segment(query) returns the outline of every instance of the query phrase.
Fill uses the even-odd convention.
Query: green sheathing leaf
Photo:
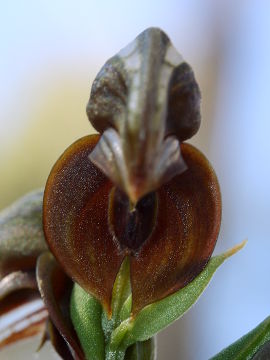
[[[82,347],[85,353],[87,359],[92,360],[104,360],[105,356],[104,334],[102,329],[101,322],[102,308],[99,302],[93,297],[84,291],[79,285],[75,284],[72,292],[70,304],[70,310],[72,322],[80,341]]]
[[[253,360],[266,360],[270,358],[270,341],[267,341],[256,353],[252,359]]]
[[[110,319],[108,319],[106,311],[103,311],[102,318],[102,326],[105,336],[105,342],[108,343],[110,339],[110,336],[113,330],[119,325],[122,320],[121,316],[124,305],[129,297],[131,293],[130,276],[130,270],[129,259],[130,258],[126,257],[123,262],[118,273],[113,287],[112,296],[111,307],[112,311],[112,315]],[[129,312],[126,317],[130,316],[131,307],[129,307]],[[128,311],[125,306],[126,313]]]
[[[245,335],[237,341],[210,359],[213,360],[247,360],[252,359],[255,354],[259,351],[262,346],[270,340],[270,317],[268,317],[254,329]],[[267,359],[264,357],[260,357],[258,353],[258,359]]]
[[[26,195],[7,208],[0,212],[0,278],[12,271],[34,269],[37,257],[43,252],[48,250],[43,233],[42,216],[43,190],[36,190]]]
[[[124,303],[121,309],[119,316],[121,322],[122,322],[127,319],[130,315],[131,314],[132,302],[132,295],[131,293]]]
[[[115,281],[112,293],[112,300],[111,304],[112,310],[112,319],[116,324],[119,322],[120,312],[123,306],[123,305],[130,294],[131,293],[130,276],[130,272],[129,259],[130,258],[126,257],[123,262],[120,269]]]
[[[147,306],[134,318],[131,317],[122,322],[113,332],[111,336],[111,341],[110,345],[111,349],[115,349],[120,348],[124,349],[138,341],[143,341],[147,340],[179,318],[197,301],[199,297],[210,281],[217,268],[228,258],[239,250],[244,246],[245,242],[244,242],[225,253],[221,255],[213,257],[200,275],[184,288],[162,300]]]

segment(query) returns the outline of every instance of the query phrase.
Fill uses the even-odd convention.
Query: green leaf
[[[123,262],[117,276],[113,287],[112,296],[112,300],[111,304],[112,310],[112,318],[116,324],[119,322],[119,318],[121,310],[124,304],[128,297],[131,293],[130,278],[130,270],[129,259],[130,258],[126,257]]]
[[[89,294],[84,291],[78,284],[75,284],[72,292],[70,304],[71,319],[87,359],[96,360],[104,360],[105,354],[104,336],[102,328],[101,323],[102,308],[99,302],[93,297]]]
[[[197,300],[210,281],[217,268],[228,258],[234,254],[244,246],[246,242],[244,242],[221,255],[213,257],[203,271],[192,282],[182,289],[162,300],[147,306],[134,318],[131,317],[122,322],[112,333],[110,348],[115,349],[120,348],[124,349],[138,341],[144,341],[152,337],[184,314]]]
[[[35,268],[36,260],[39,255],[48,249],[43,235],[42,214],[43,192],[42,190],[36,190],[26,195],[7,208],[0,212],[0,278],[14,271],[23,270],[31,270]]]
[[[121,322],[122,322],[127,319],[130,315],[131,314],[132,302],[132,294],[129,295],[129,296],[123,304],[123,305],[120,312],[119,317]]]
[[[130,280],[130,268],[129,259],[130,258],[126,257],[123,262],[118,273],[113,287],[111,304],[112,314],[111,318],[108,319],[107,312],[103,310],[102,319],[102,325],[105,337],[105,342],[108,342],[112,331],[120,324],[121,320],[121,315],[123,307],[127,299],[130,295],[131,291]],[[130,315],[131,308],[129,308],[129,312],[126,317],[129,317]],[[126,312],[128,310],[125,308]]]
[[[252,359],[257,352],[257,354],[253,359],[266,359],[266,357],[262,357],[265,350],[263,347],[264,343],[269,349],[269,344],[266,343],[270,340],[270,317],[267,317],[264,321],[259,324],[256,328],[251,331],[222,351],[210,359],[213,360],[240,360],[244,359],[247,360]]]
[[[267,341],[258,351],[254,356],[252,359],[253,360],[265,360],[269,359],[270,353],[270,341]]]

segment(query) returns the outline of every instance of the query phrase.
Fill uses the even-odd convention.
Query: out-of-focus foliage
[[[243,359],[248,360],[252,359],[261,360],[266,360],[270,358],[269,348],[270,332],[270,317],[268,317],[255,328],[231,345],[212,358],[210,360],[241,360]]]

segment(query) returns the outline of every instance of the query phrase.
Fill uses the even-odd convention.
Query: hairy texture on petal
[[[79,140],[66,150],[54,167],[48,180],[44,200],[44,227],[47,240],[52,251],[65,270],[80,286],[100,300],[110,314],[110,309],[113,284],[124,257],[130,254],[130,262],[133,304],[132,310],[134,315],[146,305],[159,300],[185,286],[201,272],[207,263],[213,251],[219,230],[221,214],[221,203],[219,187],[215,173],[207,160],[200,152],[190,145],[182,143],[181,151],[188,168],[184,173],[175,177],[156,192],[153,198],[149,195],[138,203],[135,209],[131,210],[124,194],[114,189],[110,181],[89,161],[88,156],[98,140],[99,136],[89,136]],[[152,212],[145,223],[144,210]]]
[[[125,255],[119,251],[117,244],[110,232],[108,225],[108,214],[109,194],[113,184],[89,161],[88,156],[98,141],[99,136],[93,135],[80,139],[67,149],[54,166],[47,182],[44,198],[44,229],[47,241],[51,250],[67,274],[84,289],[100,300],[104,307],[110,312],[111,293],[116,276]]]
[[[182,144],[181,148],[184,159],[188,167],[186,172],[176,177],[157,191],[159,201],[156,227],[151,236],[142,247],[140,252],[137,256],[131,257],[131,279],[133,299],[133,305],[132,310],[134,315],[145,306],[163,298],[182,288],[195,278],[205,267],[214,249],[219,230],[221,217],[221,199],[219,187],[215,173],[206,158],[192,146],[187,144]]]
[[[47,309],[48,309],[49,315],[54,325],[67,343],[74,358],[82,360],[85,358],[79,344],[74,330],[72,327],[69,316],[69,300],[71,291],[72,283],[63,272],[52,255],[48,251],[39,257],[37,264],[37,280],[41,296]]]
[[[0,214],[0,278],[14,271],[21,270],[34,270],[37,258],[42,252],[47,250],[47,245],[44,238],[42,226],[42,213],[43,191],[39,190],[30,193],[20,199],[12,205],[4,210]]]

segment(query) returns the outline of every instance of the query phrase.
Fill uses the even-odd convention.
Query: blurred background
[[[158,336],[158,359],[204,360],[210,357],[254,327],[270,314],[269,210],[270,144],[269,136],[270,98],[269,94],[270,74],[270,1],[211,0],[197,1],[190,0],[144,1],[105,0],[95,1],[30,1],[1,2],[0,26],[0,210],[31,189],[44,187],[50,168],[66,147],[80,137],[93,132],[84,112],[93,79],[105,61],[132,40],[147,27],[158,26],[168,34],[176,48],[193,67],[202,92],[202,127],[191,142],[203,151],[213,164],[219,178],[223,197],[223,217],[221,231],[215,253],[223,251],[248,237],[247,247],[219,269],[210,285],[197,304],[182,318]],[[15,346],[8,352],[0,352],[0,359],[17,359],[19,351],[22,360],[22,348],[26,351],[25,359],[36,359],[38,355],[32,355],[35,344],[31,342]],[[44,359],[53,358],[52,352],[47,356],[46,349],[39,355]]]

